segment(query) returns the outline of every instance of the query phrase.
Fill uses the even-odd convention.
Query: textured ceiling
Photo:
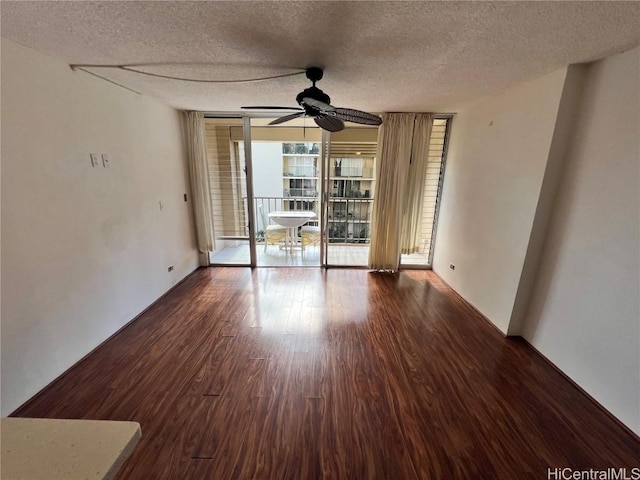
[[[227,79],[250,78],[294,72],[311,65],[325,67],[325,78],[317,85],[331,96],[333,105],[372,111],[422,111],[451,112],[477,97],[547,73],[568,64],[595,60],[640,44],[640,2],[523,2],[287,2],[79,1],[1,1],[2,36],[73,64],[144,64],[147,71],[190,78]],[[204,84],[155,78],[116,69],[99,69],[91,71],[180,109],[215,111],[237,111],[241,105],[295,105],[295,95],[310,84],[303,76],[240,84]]]

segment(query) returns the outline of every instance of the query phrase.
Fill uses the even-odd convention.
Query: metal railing
[[[370,226],[373,203],[371,198],[364,199],[360,198],[342,197],[330,197],[329,202],[328,225],[328,241],[332,244],[340,243],[347,244],[357,244],[370,243]]]
[[[328,227],[328,239],[330,244],[368,244],[370,240],[370,225],[373,202],[371,198],[329,197],[329,203],[327,223]],[[316,212],[317,218],[307,224],[319,225],[320,219],[320,199],[316,197],[289,196],[291,197],[254,197],[254,210],[257,216],[255,229],[257,242],[262,242],[264,238],[264,223],[258,212],[258,206],[262,204],[266,217],[269,212],[285,210],[310,210]]]

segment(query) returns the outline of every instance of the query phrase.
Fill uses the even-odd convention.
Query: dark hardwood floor
[[[143,315],[15,413],[19,416],[125,420],[140,421],[144,437],[119,474],[118,479],[521,479],[546,479],[548,467],[570,467],[579,469],[640,466],[640,442],[629,434],[522,341],[506,339],[431,272],[417,271],[386,275],[357,270],[210,268],[197,271]]]

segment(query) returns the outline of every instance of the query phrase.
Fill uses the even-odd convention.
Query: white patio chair
[[[266,252],[268,244],[277,245],[286,240],[287,234],[287,228],[282,226],[274,225],[269,225],[269,221],[267,216],[264,211],[264,208],[262,204],[258,205],[258,210],[262,220],[264,233],[264,243],[265,241],[264,251]]]
[[[308,226],[306,225],[301,227],[300,233],[301,237],[302,254],[304,255],[305,250],[305,246],[319,244],[321,239],[321,231],[320,227],[316,226]]]

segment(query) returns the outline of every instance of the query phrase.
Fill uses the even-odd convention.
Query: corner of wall
[[[546,169],[568,69],[564,67],[541,77],[515,86],[493,95],[482,98],[460,110],[452,127],[439,219],[437,245],[434,252],[433,269],[467,301],[473,305],[506,335],[508,330]],[[456,269],[450,269],[448,264],[454,264]]]
[[[519,333],[535,348],[636,434],[640,433],[640,304],[637,296],[640,289],[640,171],[638,161],[640,157],[640,111],[638,104],[640,81],[640,47],[584,66],[584,82],[559,185],[554,201],[532,290]]]
[[[565,160],[567,156],[573,135],[573,127],[580,102],[587,65],[579,64],[568,66],[548,157],[524,262],[507,331],[507,336],[516,336],[521,334],[522,326],[530,300],[547,234],[548,227],[559,186]]]

